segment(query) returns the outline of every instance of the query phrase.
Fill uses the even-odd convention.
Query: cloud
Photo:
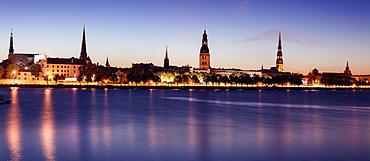
[[[245,0],[241,2],[237,5],[239,6],[237,6],[232,10],[231,14],[233,15],[237,15],[244,14],[248,13],[248,8],[249,0]]]
[[[307,37],[303,36],[297,36],[289,32],[284,31],[283,33],[282,31],[282,41],[285,42],[293,43],[298,44],[302,46],[309,47],[314,47],[312,46],[319,47],[323,47],[325,48],[331,46],[326,43],[320,40]],[[247,38],[243,40],[241,40],[241,42],[245,42],[262,41],[277,41],[278,39],[278,30],[270,30],[261,33],[253,37]]]

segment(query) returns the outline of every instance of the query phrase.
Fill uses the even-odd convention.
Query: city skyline
[[[130,67],[132,62],[151,62],[162,67],[167,45],[170,65],[182,66],[188,64],[193,67],[198,68],[198,57],[204,25],[207,25],[207,30],[212,68],[220,68],[260,69],[262,64],[266,69],[275,65],[279,30],[282,34],[282,39],[284,66],[284,71],[298,72],[305,74],[315,68],[323,72],[342,72],[348,59],[353,74],[368,74],[370,55],[367,48],[370,43],[370,33],[368,29],[370,25],[370,1],[345,2],[329,1],[324,2],[316,1],[288,1],[264,3],[256,1],[224,1],[218,2],[204,1],[200,2],[194,1],[179,2],[165,1],[152,2],[110,1],[104,3],[97,1],[90,2],[84,1],[47,1],[39,0],[33,2],[23,1],[7,2],[0,7],[2,19],[7,24],[0,27],[0,50],[2,60],[6,59],[9,45],[10,28],[13,28],[15,53],[24,52],[35,52],[48,55],[50,57],[78,57],[80,52],[83,25],[86,24],[87,53],[94,63],[104,64],[108,54],[111,66]]]

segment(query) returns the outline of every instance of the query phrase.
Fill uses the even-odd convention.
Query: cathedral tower
[[[164,63],[164,68],[168,68],[169,67],[169,63],[168,52],[168,47],[166,46],[165,56]]]
[[[9,50],[8,59],[10,60],[11,64],[14,64],[14,55],[13,40],[13,34],[11,29],[10,39],[10,43]]]
[[[276,68],[277,68],[279,72],[283,72],[284,71],[283,68],[283,60],[282,56],[283,56],[282,50],[281,39],[281,32],[279,32],[278,47],[277,57],[276,62]]]
[[[210,63],[210,55],[208,45],[208,41],[206,31],[205,29],[204,32],[202,42],[202,46],[200,50],[199,59],[199,68],[202,69],[209,69],[211,68]]]

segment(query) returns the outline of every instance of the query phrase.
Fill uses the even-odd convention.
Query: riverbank
[[[31,88],[85,88],[108,89],[159,89],[182,90],[187,90],[191,89],[196,90],[370,90],[370,86],[257,86],[237,85],[229,86],[207,85],[209,86],[203,85],[146,85],[148,86],[142,85],[123,85],[119,84],[103,85],[66,85],[60,84],[56,85],[36,84],[0,84],[0,88],[14,87]]]

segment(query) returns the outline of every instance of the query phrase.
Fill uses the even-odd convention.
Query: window
[[[59,68],[59,66],[56,67]]]
[[[51,71],[54,72],[54,70]]]
[[[72,71],[75,73],[75,70]]]
[[[54,68],[54,65],[52,65],[52,68]]]
[[[49,66],[50,65],[47,65],[47,69]]]
[[[25,76],[24,80],[28,79],[26,78]]]
[[[56,71],[59,72],[59,70]]]
[[[28,73],[24,73],[25,77],[27,74]]]
[[[73,66],[73,68],[76,68],[76,66]]]

